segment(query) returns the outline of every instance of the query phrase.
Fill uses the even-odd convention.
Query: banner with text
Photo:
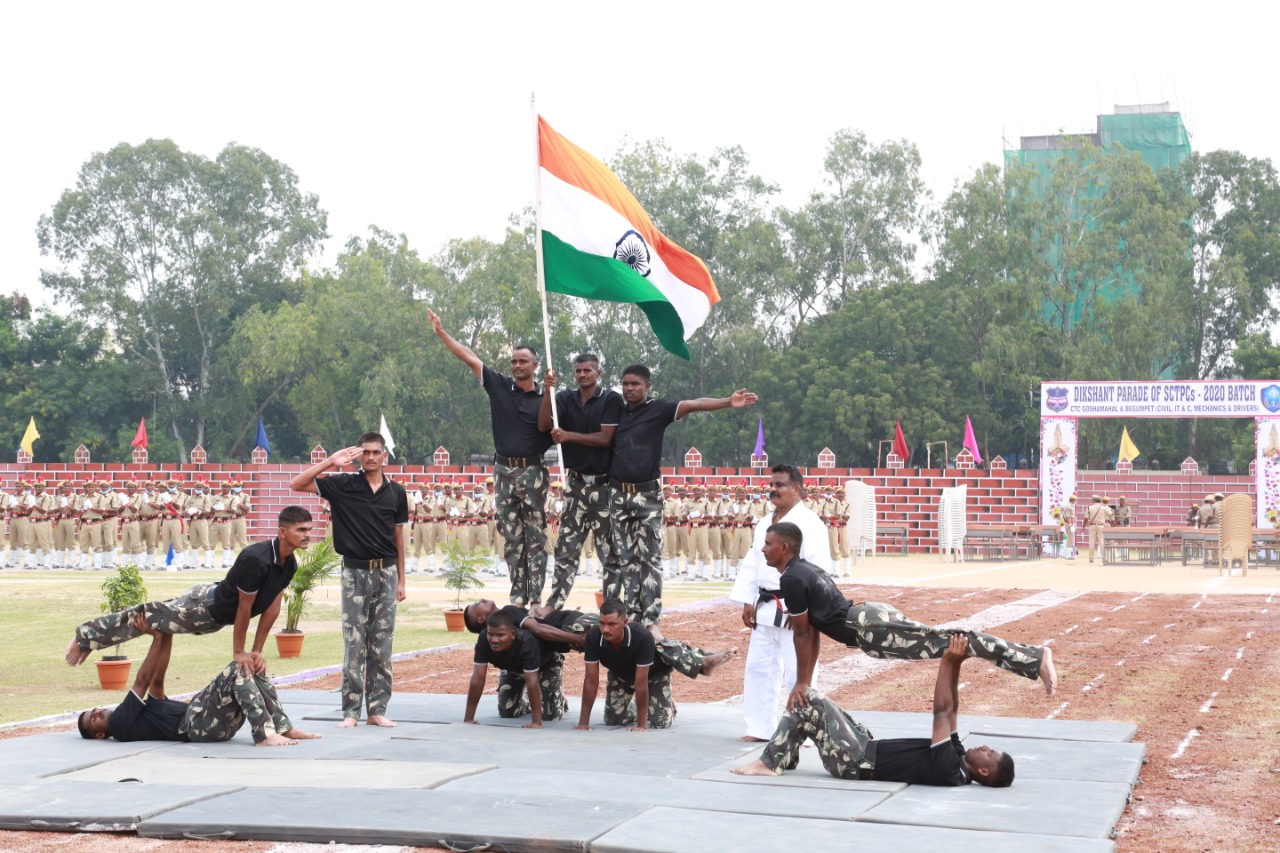
[[[1176,381],[1074,382],[1043,383],[1041,389],[1042,417],[1060,416],[1082,418],[1123,417],[1146,418],[1210,418],[1270,416],[1280,413],[1280,380],[1177,380]]]

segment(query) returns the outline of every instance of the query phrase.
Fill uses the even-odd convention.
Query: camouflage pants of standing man
[[[78,646],[85,651],[92,651],[119,644],[137,637],[141,633],[131,624],[134,613],[143,613],[150,628],[169,634],[207,634],[219,631],[223,627],[210,616],[209,607],[212,603],[216,583],[204,582],[193,585],[186,593],[169,600],[148,602],[117,613],[111,613],[79,625],[74,633]]]
[[[612,543],[610,520],[610,488],[607,482],[589,484],[572,472],[568,478],[559,534],[555,548],[555,566],[552,593],[547,603],[555,610],[563,608],[577,574],[584,544],[589,534],[594,534],[595,547],[603,569],[605,590],[608,598],[610,588],[620,592],[622,586],[620,568]]]
[[[665,639],[656,644],[656,662],[649,668],[648,686],[649,690],[648,723],[650,728],[668,728],[674,723],[677,712],[671,689],[671,677],[673,670],[694,679],[701,673],[704,661],[709,655],[706,651],[675,640]],[[610,672],[607,681],[604,715],[605,726],[629,726],[635,724],[634,686],[627,684]]]
[[[398,571],[394,562],[379,569],[343,569],[341,579],[344,656],[341,697],[344,718],[359,719],[362,706],[366,707],[368,716],[384,716],[392,691],[392,652],[397,600]]]
[[[933,627],[909,619],[890,605],[876,602],[865,602],[850,606],[847,618],[847,626],[856,638],[856,646],[870,657],[905,659],[940,659],[946,651],[953,633],[965,633],[969,640],[969,655],[981,658],[1022,677],[1034,680],[1038,678],[1045,647],[1013,643],[992,635],[971,631]]]
[[[560,720],[569,708],[562,687],[563,656],[558,653],[540,668],[538,676],[541,698],[542,717],[544,721]],[[530,715],[531,708],[525,693],[524,673],[504,671],[499,674],[497,696],[498,710],[500,718],[515,718]]]
[[[628,617],[647,626],[655,625],[661,617],[663,576],[661,571],[663,506],[661,491],[642,492],[626,491],[613,486],[610,499],[611,521],[616,559],[621,568],[622,580],[621,600],[627,605]],[[618,597],[616,587],[611,589],[606,583],[605,598]]]
[[[810,706],[789,712],[781,718],[775,731],[761,757],[762,762],[777,773],[795,768],[798,764],[800,749],[807,740],[813,740],[824,768],[834,777],[844,779],[868,778],[859,771],[871,771],[872,765],[865,760],[867,744],[874,737],[865,726],[855,720],[840,707],[817,691],[811,688],[805,692]]]
[[[498,531],[503,541],[503,556],[507,565],[511,586],[509,602],[521,606],[540,602],[546,574],[547,544],[545,505],[548,480],[546,468],[542,465],[513,468],[494,462],[495,491],[495,512]]]
[[[282,734],[291,730],[293,725],[283,711],[274,685],[266,674],[240,675],[236,663],[232,662],[208,685],[190,701],[190,705],[179,727],[179,732],[186,735],[189,741],[200,743],[215,743],[230,740],[247,720],[255,743],[260,743],[273,734]]]

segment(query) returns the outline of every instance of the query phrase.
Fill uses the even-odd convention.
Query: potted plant
[[[456,594],[454,608],[445,611],[446,628],[455,633],[465,628],[461,598],[464,591],[483,589],[485,585],[477,576],[488,560],[488,555],[479,549],[464,551],[456,541],[449,541],[443,547],[445,561],[442,575],[446,589],[455,590]]]
[[[284,595],[285,624],[283,629],[274,633],[279,658],[295,658],[300,656],[305,634],[298,626],[314,590],[336,570],[342,559],[334,549],[331,535],[326,538],[302,551],[296,553],[298,560],[297,569]]]
[[[122,564],[114,574],[108,577],[101,586],[103,597],[100,607],[103,613],[117,613],[147,602],[147,593],[138,567],[132,564]],[[125,689],[128,685],[132,662],[121,653],[120,645],[116,644],[114,655],[101,657],[96,663],[101,689],[117,691]]]

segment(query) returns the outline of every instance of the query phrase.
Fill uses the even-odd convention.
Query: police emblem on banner
[[[1067,389],[1063,388],[1048,388],[1046,391],[1046,405],[1049,410],[1055,412],[1060,412],[1065,410],[1068,406],[1068,398]]]
[[[1280,385],[1272,384],[1262,389],[1261,394],[1261,401],[1263,405],[1269,412],[1274,413],[1280,410]]]

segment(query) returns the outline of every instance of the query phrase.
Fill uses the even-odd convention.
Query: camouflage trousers
[[[700,674],[708,652],[679,641],[665,639],[656,644],[656,661],[649,671],[648,724],[650,728],[669,728],[674,722],[678,711],[672,695],[671,678],[673,670],[694,679]],[[628,684],[610,672],[607,679],[604,718],[605,726],[630,726],[636,722],[636,709],[634,703],[634,685]]]
[[[647,626],[656,624],[661,617],[663,576],[661,565],[663,526],[663,506],[661,492],[627,492],[611,488],[610,514],[616,557],[621,569],[622,587],[605,585],[606,598],[619,597],[626,604],[629,618]]]
[[[940,659],[948,647],[951,635],[959,631],[952,629],[931,627],[909,619],[890,605],[875,602],[850,605],[847,620],[848,629],[855,636],[856,646],[870,657],[908,659]],[[969,640],[968,657],[979,657],[1015,674],[1033,680],[1038,678],[1044,647],[1010,642],[998,637],[974,631],[964,631]]]
[[[558,653],[538,670],[538,683],[540,688],[542,717],[544,721],[560,720],[569,709],[562,687],[563,655]],[[504,671],[499,674],[497,697],[499,717],[512,718],[527,716],[532,712],[525,691],[526,684],[523,673]]]
[[[791,711],[782,717],[761,757],[762,762],[777,773],[796,768],[800,749],[807,740],[813,740],[824,768],[834,777],[844,779],[859,779],[861,770],[869,771],[873,766],[864,760],[868,742],[874,738],[871,732],[837,705],[817,691],[811,688],[805,692],[810,703],[808,707]]]
[[[223,742],[231,739],[247,720],[256,744],[272,735],[291,731],[293,725],[283,711],[274,685],[266,674],[240,675],[233,661],[208,685],[192,699],[178,730],[192,742],[203,743]]]
[[[603,568],[605,589],[621,587],[620,567],[613,547],[610,522],[610,488],[606,481],[592,486],[571,472],[566,483],[564,507],[561,516],[559,535],[555,547],[555,565],[552,592],[547,603],[554,609],[561,609],[573,587],[585,541],[592,533],[597,555]]]
[[[362,705],[366,707],[368,716],[384,715],[392,692],[392,655],[397,599],[398,570],[394,564],[378,569],[343,569],[341,579],[342,628],[344,644],[344,657],[341,695],[344,718],[359,719]]]
[[[205,582],[196,584],[182,595],[169,600],[148,602],[117,613],[111,613],[79,625],[74,633],[77,643],[82,650],[93,651],[128,641],[141,634],[131,623],[134,613],[142,613],[150,627],[166,633],[202,635],[215,632],[224,627],[212,618],[209,609],[216,584]]]
[[[503,557],[507,564],[511,588],[509,597],[510,603],[522,606],[541,601],[546,574],[547,554],[547,537],[545,508],[548,483],[547,469],[542,465],[512,468],[494,462],[495,493],[495,512],[498,531],[503,541]]]

